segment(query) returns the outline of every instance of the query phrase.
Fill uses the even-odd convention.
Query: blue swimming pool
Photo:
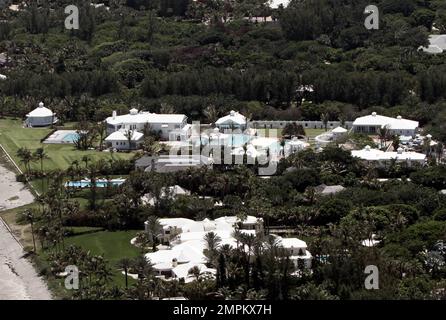
[[[63,142],[73,143],[79,139],[79,134],[77,133],[69,133],[65,135],[62,139]]]
[[[222,145],[236,147],[240,147],[244,145],[253,139],[254,137],[250,135],[244,134],[228,134],[218,138],[214,137],[207,138],[209,137],[202,137],[202,143],[205,144],[205,145],[209,143],[209,144],[214,146],[218,145]]]
[[[125,179],[113,179],[111,180],[99,179],[97,180],[96,181],[96,187],[103,188],[107,187],[109,185],[114,186],[118,186],[122,185],[125,181]],[[87,180],[82,180],[80,181],[69,181],[65,183],[65,187],[80,188],[87,188],[91,186],[91,181]]]

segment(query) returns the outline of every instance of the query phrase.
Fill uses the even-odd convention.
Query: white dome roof
[[[54,115],[54,113],[49,109],[45,107],[44,106],[43,102],[40,102],[38,107],[26,115],[28,117],[50,117]]]

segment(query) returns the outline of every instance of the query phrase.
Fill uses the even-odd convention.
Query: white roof
[[[171,270],[178,279],[184,278],[186,284],[195,280],[195,278],[193,275],[189,275],[189,270],[193,268],[194,267],[198,267],[199,271],[200,269],[200,274],[208,273],[209,274],[214,275],[216,274],[216,270],[212,268],[207,268],[206,265],[202,264],[190,263],[188,263],[184,264],[180,264],[176,267]]]
[[[306,242],[297,238],[280,238],[279,236],[279,244],[283,247],[288,249],[291,248],[299,248],[306,249],[307,247],[307,246]]]
[[[224,222],[229,224],[232,225],[236,224],[238,222],[242,222],[248,224],[255,224],[260,219],[253,216],[248,215],[245,220],[241,221],[238,216],[225,216],[215,219],[216,222]]]
[[[290,0],[272,0],[268,3],[270,3],[270,7],[274,9],[276,9],[281,5],[283,5],[283,7],[287,7],[290,2]]]
[[[293,138],[293,139],[286,141],[286,146],[302,148],[305,148],[310,146],[310,144],[302,140],[296,139],[298,138]]]
[[[430,35],[429,38],[429,43],[430,43],[428,47],[420,47],[423,51],[428,53],[435,54],[442,53],[445,49],[446,51],[446,35],[442,34],[444,35]]]
[[[334,185],[330,186],[324,186],[321,191],[321,194],[325,195],[334,194],[343,191],[345,188],[343,186],[339,185]]]
[[[251,144],[255,147],[263,148],[267,148],[271,146],[275,145],[278,143],[278,139],[276,138],[258,137],[260,138],[256,138],[250,141],[250,145]]]
[[[232,110],[229,114],[223,117],[219,118],[216,122],[217,125],[226,124],[231,123],[231,122],[239,125],[243,125],[246,124],[246,117],[239,113],[239,112]]]
[[[340,126],[339,126],[331,131],[334,133],[344,133],[348,132],[348,130]]]
[[[126,131],[124,130],[119,130],[110,134],[105,140],[106,141],[128,141],[128,139],[126,135]],[[134,130],[132,133],[131,141],[137,141],[144,137],[143,133],[137,132],[139,131]]]
[[[164,227],[169,226],[175,226],[181,228],[181,233],[171,241],[171,248],[166,250],[160,249],[159,251],[147,253],[145,256],[153,264],[155,269],[160,270],[171,270],[175,278],[183,278],[187,283],[195,280],[193,276],[189,275],[189,270],[194,267],[198,267],[201,273],[206,273],[214,276],[217,270],[208,268],[206,266],[207,259],[203,252],[207,245],[204,239],[208,232],[204,229],[208,225],[214,228],[213,232],[221,239],[220,246],[227,245],[234,248],[237,244],[236,239],[232,236],[235,230],[234,224],[241,220],[236,216],[225,216],[214,220],[205,219],[202,221],[195,221],[190,219],[180,218],[173,218],[159,219],[160,224]],[[311,258],[311,254],[306,250],[307,246],[305,242],[296,238],[286,238],[276,237],[284,248],[300,248],[305,249],[305,256],[295,256],[299,259]],[[244,222],[250,224],[257,223],[259,219],[253,216],[247,216]],[[244,233],[255,235],[256,230],[239,230]],[[247,245],[244,250],[248,250]]]
[[[414,130],[419,127],[419,122],[411,120],[400,118],[402,117],[394,118],[379,115],[374,112],[371,115],[360,117],[353,122],[353,126],[379,126],[383,127],[387,126],[389,129],[396,130]]]
[[[28,117],[50,117],[54,115],[54,114],[50,109],[46,108],[42,102],[40,102],[38,107],[26,115]]]
[[[107,123],[112,125],[127,124],[146,124],[144,123],[160,124],[175,123],[173,124],[182,123],[187,119],[186,115],[182,114],[159,114],[147,112],[139,112],[136,108],[131,109],[129,114],[112,117],[108,117],[106,120]]]
[[[408,160],[415,161],[423,161],[426,159],[426,155],[421,153],[411,152],[407,152],[400,150],[396,152],[385,152],[378,149],[373,149],[368,146],[361,150],[355,150],[351,151],[353,157],[356,157],[365,160],[369,161],[390,160],[404,161]]]

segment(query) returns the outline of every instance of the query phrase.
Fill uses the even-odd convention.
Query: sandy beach
[[[0,217],[0,300],[40,300],[51,299],[51,295],[43,279],[39,277],[33,266],[24,256],[23,248],[9,231],[7,226]],[[0,211],[17,207],[33,202],[33,196],[29,190],[21,183],[15,181],[15,174],[7,169],[0,165]]]

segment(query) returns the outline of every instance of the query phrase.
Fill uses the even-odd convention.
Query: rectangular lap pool
[[[102,179],[97,179],[96,182],[96,187],[100,188],[104,188],[108,186],[108,185],[113,186],[118,186],[122,185],[125,181],[125,179],[114,179],[110,180]],[[75,181],[69,181],[65,183],[65,187],[72,188],[87,188],[91,186],[91,181],[87,179],[83,179],[85,180]]]
[[[48,137],[43,143],[50,144],[73,144],[77,140],[79,136],[77,132],[74,130],[57,130]]]

